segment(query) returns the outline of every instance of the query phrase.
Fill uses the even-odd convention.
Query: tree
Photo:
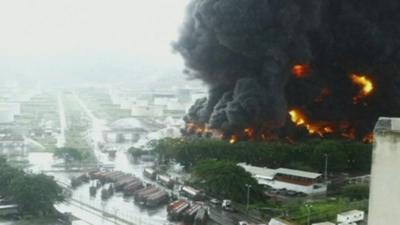
[[[228,161],[206,160],[198,163],[194,170],[194,175],[200,180],[200,184],[206,191],[212,195],[219,196],[232,199],[236,201],[244,203],[246,200],[246,193],[247,191],[246,184],[252,185],[252,195],[260,195],[261,191],[261,188],[253,177],[241,167],[232,162]]]
[[[36,175],[26,174],[28,175],[20,176],[12,180],[10,186],[13,187],[11,192],[14,199],[18,205],[20,209],[24,212],[35,215],[43,215],[48,214],[53,212],[53,206],[55,202],[63,201],[62,188],[50,177],[42,174]]]
[[[337,140],[330,139],[324,140],[308,140],[304,142],[291,144],[279,142],[264,143],[254,142],[241,142],[232,145],[227,142],[222,140],[208,139],[181,138],[177,139],[167,138],[153,142],[151,147],[162,161],[171,159],[175,160],[189,170],[199,162],[206,159],[229,160],[235,162],[246,162],[255,166],[275,168],[284,167],[298,169],[305,169],[316,172],[321,172],[324,170],[325,154],[329,154],[329,172],[358,172],[369,173],[371,164],[372,146],[368,144],[360,143],[355,141]]]
[[[137,158],[138,158],[144,154],[146,154],[146,151],[142,150],[143,149],[132,147],[131,146],[128,150],[128,152],[132,157]]]
[[[63,200],[62,189],[51,177],[41,174],[39,175],[27,174],[22,171],[8,165],[5,160],[0,159],[0,194],[5,195],[16,202],[22,212],[32,214],[47,214],[53,212],[53,205],[55,202]]]
[[[13,179],[14,179],[23,175],[24,173],[21,171],[17,169],[10,166],[3,161],[4,162],[0,163],[0,193],[2,194],[9,195],[12,189],[11,182],[12,184]]]
[[[347,197],[351,200],[361,200],[369,198],[369,185],[367,184],[355,184],[353,185],[349,185],[344,187],[342,192],[343,196]]]
[[[54,155],[55,157],[63,159],[66,167],[69,167],[72,163],[76,163],[76,162],[80,163],[84,158],[84,156],[82,153],[82,152],[75,148],[65,147],[61,147],[63,148],[58,148],[55,150]]]

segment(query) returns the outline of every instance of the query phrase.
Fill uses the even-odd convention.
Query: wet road
[[[91,197],[89,193],[89,188],[90,184],[85,184],[72,191],[72,199],[70,202],[57,205],[56,207],[63,212],[70,212],[75,216],[91,224],[96,225],[124,224],[135,225],[161,225],[167,222],[166,206],[165,205],[155,209],[144,209],[134,204],[132,198],[124,198],[121,193],[117,193],[107,201],[102,200],[100,194],[100,189],[95,197]],[[135,162],[131,162],[126,152],[128,146],[119,146],[115,159],[110,159],[107,154],[100,151],[97,143],[103,143],[102,131],[107,128],[105,121],[96,118],[81,99],[75,95],[77,101],[83,110],[92,121],[92,126],[88,133],[88,142],[91,144],[97,159],[101,163],[114,166],[114,170],[117,170],[132,174],[140,178],[144,181],[151,182],[143,178],[143,169],[152,165],[152,163]],[[80,175],[76,173],[55,172],[51,165],[55,163],[51,153],[30,153],[29,160],[32,165],[31,170],[36,173],[47,171],[47,174],[54,176],[56,180],[64,184],[69,184],[72,177]],[[210,206],[210,217],[218,223],[209,222],[208,225],[214,225],[218,224],[225,225],[236,225],[239,221],[246,220],[246,216],[239,213],[232,213],[224,211],[219,207],[214,207]],[[60,116],[61,121],[64,117]]]

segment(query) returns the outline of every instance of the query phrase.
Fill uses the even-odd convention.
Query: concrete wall
[[[375,128],[375,142],[373,152],[373,159],[371,175],[371,184],[369,208],[369,214],[368,225],[400,224],[400,209],[399,205],[400,197],[400,177],[399,173],[400,169],[400,119],[388,118],[380,118]]]

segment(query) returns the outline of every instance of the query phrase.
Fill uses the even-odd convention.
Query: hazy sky
[[[19,76],[42,77],[52,76],[56,77],[77,76],[95,77],[112,75],[128,76],[136,71],[149,70],[155,67],[162,72],[163,68],[181,70],[182,64],[180,57],[171,53],[170,43],[176,39],[183,16],[187,0],[0,0],[0,76],[15,75]]]

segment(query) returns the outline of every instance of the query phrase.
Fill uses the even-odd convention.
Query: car
[[[210,201],[210,203],[214,205],[218,205],[221,204],[221,201],[215,198],[212,198]]]
[[[278,190],[277,189],[273,189],[273,188],[269,190],[269,193],[272,194],[278,194]]]
[[[232,201],[228,199],[226,199],[222,201],[222,209],[226,210],[227,211],[235,212],[235,210],[232,205]]]
[[[297,192],[295,191],[288,190],[290,191],[287,191],[286,195],[292,197],[296,196],[297,194]]]
[[[248,225],[250,224],[246,221],[240,221],[239,220],[238,225]]]
[[[278,192],[279,195],[286,195],[287,193],[287,189],[285,188],[281,188],[283,189],[279,189]]]
[[[305,197],[308,195],[302,192],[297,192],[296,195],[298,197]]]

